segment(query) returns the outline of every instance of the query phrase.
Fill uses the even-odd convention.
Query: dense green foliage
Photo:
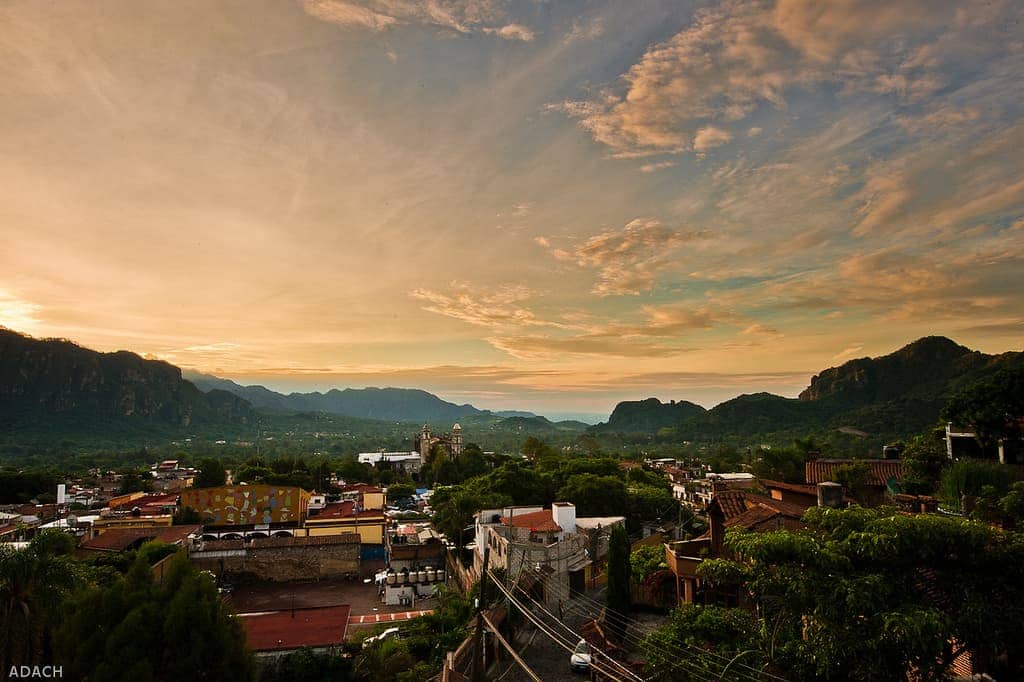
[[[988,377],[974,383],[953,395],[943,411],[943,419],[965,426],[972,427],[983,444],[991,445],[1003,438],[1019,438],[1024,430],[1022,423],[1024,416],[1024,367],[1017,366],[1003,369]]]
[[[634,582],[638,584],[642,583],[654,572],[667,568],[665,561],[665,551],[662,544],[641,546],[632,551],[630,555],[631,577]]]
[[[806,513],[809,531],[730,532],[726,544],[742,561],[719,561],[702,574],[712,583],[745,584],[763,620],[758,628],[735,627],[735,623],[751,616],[747,610],[731,612],[691,606],[648,642],[652,646],[706,646],[722,656],[750,649],[741,662],[756,667],[765,666],[788,680],[907,680],[916,672],[918,679],[943,679],[954,656],[965,646],[991,660],[996,679],[1018,679],[1024,672],[1024,653],[1018,643],[1024,640],[1024,536],[1001,531],[983,523],[938,515],[907,515],[884,509],[870,510],[855,508],[844,510],[813,508]],[[707,679],[700,674],[674,670],[672,661],[665,656],[649,660],[658,680],[679,672],[679,679]],[[706,616],[711,624],[700,625]]]
[[[182,553],[172,561],[163,583],[154,583],[149,564],[144,557],[137,558],[126,575],[110,583],[83,589],[70,603],[55,638],[58,659],[71,679],[90,680],[117,680],[250,679],[254,676],[255,666],[252,654],[246,650],[242,627],[225,609],[211,577],[197,573]]]
[[[31,665],[54,662],[51,633],[63,617],[62,605],[81,580],[81,572],[73,561],[67,557],[69,546],[63,534],[47,532],[36,537],[25,550],[16,550],[6,545],[0,545],[0,679],[5,680],[12,665]]]
[[[607,579],[606,602],[608,608],[612,613],[624,616],[629,613],[631,603],[630,590],[630,580],[632,569],[630,561],[630,543],[624,528],[620,525],[616,525],[611,532],[607,563]],[[623,633],[622,620],[612,619],[608,621],[614,631],[618,631],[620,638]]]

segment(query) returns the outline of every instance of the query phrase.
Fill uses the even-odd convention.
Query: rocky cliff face
[[[831,398],[842,401],[852,406],[897,398],[932,384],[938,387],[988,361],[991,357],[960,345],[945,337],[932,336],[920,339],[888,355],[875,358],[863,358],[852,360],[840,366],[827,369],[812,378],[809,386],[799,396],[800,400],[815,401]]]
[[[80,347],[66,340],[52,339],[39,340],[0,328],[0,413],[54,415],[68,414],[139,418],[174,426],[187,427],[195,424],[250,423],[255,413],[245,401],[223,391],[216,391],[218,395],[208,396],[182,377],[180,369],[163,361],[147,360],[129,352],[101,353]]]

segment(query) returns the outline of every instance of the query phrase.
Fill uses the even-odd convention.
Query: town
[[[163,460],[139,472],[92,471],[36,493],[30,502],[0,506],[0,557],[5,565],[28,553],[39,566],[65,559],[93,571],[114,571],[158,589],[182,571],[192,572],[245,643],[236,655],[252,652],[260,679],[318,679],[329,672],[354,679],[480,679],[572,679],[583,673],[596,680],[713,679],[791,679],[800,651],[772,655],[756,632],[771,623],[778,648],[853,636],[888,655],[866,660],[858,653],[837,651],[826,665],[862,665],[870,676],[937,674],[967,681],[1019,663],[1012,619],[978,622],[974,610],[987,608],[985,575],[1013,583],[1022,566],[1016,524],[1023,521],[1024,483],[1018,482],[1024,441],[1002,438],[980,446],[977,433],[950,423],[927,439],[891,445],[857,459],[829,458],[805,441],[787,450],[762,449],[756,460],[714,472],[701,457],[618,459],[597,452],[564,457],[533,437],[519,454],[484,453],[458,423],[438,434],[425,423],[406,451],[361,453],[347,463],[345,476],[320,468],[313,489],[259,480],[277,467],[250,461],[228,469],[217,459]],[[900,612],[915,614],[913,628],[929,627],[929,641],[895,640],[892,619]],[[96,661],[76,650],[63,669],[84,674]],[[435,482],[441,463],[451,471],[476,473],[451,486]],[[1018,581],[997,609],[1021,608]],[[851,590],[848,605],[834,604],[836,590]],[[17,664],[39,663],[12,650],[6,655]],[[34,651],[29,627],[22,651]],[[896,603],[878,603],[880,588]]]

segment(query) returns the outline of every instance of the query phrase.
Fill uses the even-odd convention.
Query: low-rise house
[[[844,466],[863,465],[867,467],[867,481],[857,491],[846,491],[849,495],[854,496],[858,502],[864,506],[876,506],[884,503],[887,490],[903,480],[903,465],[901,460],[867,459],[818,459],[805,462],[805,478],[808,485],[816,485],[825,482],[835,482],[837,469]]]
[[[353,501],[328,503],[315,514],[307,517],[303,530],[309,537],[336,535],[354,533],[358,535],[364,548],[364,558],[384,559],[386,517],[382,509],[362,509]]]
[[[725,490],[750,489],[756,485],[757,479],[753,474],[744,472],[726,473],[719,473],[709,472],[703,479],[691,480],[673,484],[673,496],[678,500],[695,511],[702,512],[707,509],[716,491]]]
[[[707,603],[722,602],[733,607],[741,602],[741,594],[706,589],[698,575],[697,569],[704,560],[724,557],[728,555],[724,545],[725,534],[729,528],[740,527],[759,532],[775,530],[782,528],[794,530],[806,527],[801,518],[807,507],[740,490],[724,490],[715,493],[707,509],[710,528],[703,536],[691,540],[665,543],[665,561],[675,577],[679,603]]]
[[[605,559],[611,527],[625,523],[625,517],[577,518],[575,504],[556,501],[549,510],[538,506],[512,507],[482,510],[476,516],[473,573],[480,575],[485,547],[490,547],[490,568],[505,568],[511,579],[526,571],[545,574],[546,578],[541,587],[544,593],[538,596],[553,605],[561,595],[581,593],[594,578],[595,563]]]
[[[95,537],[81,540],[74,554],[81,559],[108,553],[115,553],[137,549],[149,541],[157,541],[181,547],[186,547],[198,540],[201,534],[201,525],[183,525],[169,527],[141,529],[111,529]]]

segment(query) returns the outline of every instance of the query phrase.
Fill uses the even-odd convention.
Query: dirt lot
[[[379,601],[377,585],[364,583],[360,580],[324,580],[315,582],[253,583],[238,586],[228,599],[231,606],[239,613],[281,610],[345,604],[351,606],[351,615],[358,615],[396,611],[404,611],[408,607],[389,607]]]

